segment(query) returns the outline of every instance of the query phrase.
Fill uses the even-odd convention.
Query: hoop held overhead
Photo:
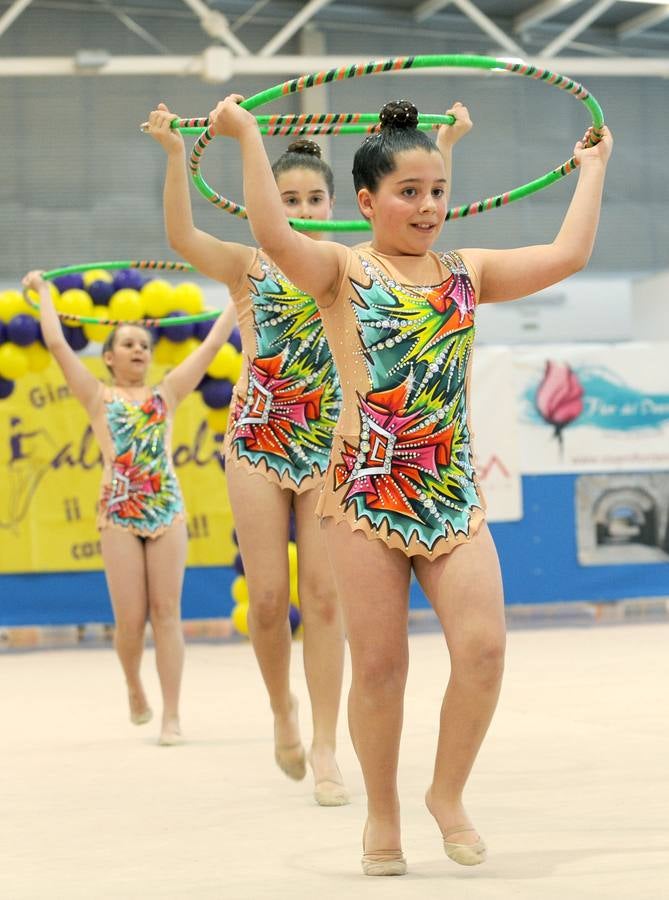
[[[110,270],[136,269],[154,271],[169,271],[190,272],[197,271],[190,264],[178,261],[132,260],[104,261],[71,265],[43,272],[42,277],[48,281],[70,274],[75,274],[97,269]],[[220,310],[205,310],[199,313],[181,316],[168,316],[161,318],[144,318],[133,320],[102,318],[71,313],[58,313],[59,318],[68,322],[75,321],[81,324],[89,324],[115,326],[126,324],[131,324],[149,327],[192,324],[216,318],[220,315]],[[40,306],[24,291],[25,300],[32,308],[39,310]]]
[[[604,117],[599,103],[581,84],[562,75],[521,62],[513,62],[482,56],[458,55],[430,55],[402,57],[351,65],[299,77],[271,87],[241,102],[242,107],[251,110],[280,98],[318,85],[369,75],[425,68],[472,68],[507,74],[522,75],[566,91],[584,103],[592,119],[590,147],[601,140]],[[551,185],[577,168],[577,159],[573,156],[562,164],[530,182],[495,196],[449,209],[445,216],[446,220],[460,218],[491,210],[528,196]],[[245,207],[215,192],[203,178],[200,169],[202,157],[213,136],[206,119],[177,120],[186,124],[182,128],[193,128],[196,133],[207,122],[192,150],[189,163],[194,184],[200,193],[215,206],[242,219],[247,217]],[[342,121],[347,114],[325,114],[313,116],[263,116],[261,128],[293,128],[304,134],[315,134],[323,132],[301,129],[332,128],[328,133],[339,134],[353,123]],[[290,224],[302,231],[370,231],[370,224],[365,220],[310,220],[289,218]],[[315,120],[324,119],[329,115],[337,120],[327,123]],[[296,131],[268,131],[267,133],[296,133]],[[434,127],[427,124],[427,117],[421,117],[426,127]],[[309,119],[300,125],[296,124],[300,118]],[[368,123],[357,122],[356,127]],[[368,114],[348,114],[363,116]]]

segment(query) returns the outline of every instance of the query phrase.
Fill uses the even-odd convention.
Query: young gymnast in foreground
[[[369,875],[398,875],[407,872],[401,844],[397,770],[408,659],[407,625],[410,577],[413,571],[441,622],[450,657],[451,672],[442,705],[434,770],[425,801],[439,828],[447,855],[464,866],[484,862],[487,848],[463,806],[463,790],[495,709],[502,679],[505,639],[502,585],[496,551],[485,520],[485,508],[473,466],[468,403],[469,374],[477,305],[528,296],[577,272],[587,264],[595,239],[612,136],[604,127],[602,142],[588,148],[588,134],[574,147],[580,173],[574,194],[556,238],[548,244],[506,250],[466,249],[436,254],[432,249],[444,225],[447,183],[443,160],[432,141],[416,128],[418,112],[408,100],[387,104],[381,112],[382,130],[364,141],[354,157],[353,176],[360,210],[372,225],[372,241],[366,246],[349,248],[333,242],[312,242],[281,220],[282,206],[254,117],[239,106],[240,95],[230,95],[209,115],[214,132],[238,139],[243,157],[245,202],[255,238],[298,288],[315,296],[342,385],[343,401],[319,507],[353,660],[348,722],[367,788],[368,812],[363,839],[363,871]]]

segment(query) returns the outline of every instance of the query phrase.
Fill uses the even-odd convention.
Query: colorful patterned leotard
[[[245,361],[244,370],[235,390],[226,440],[226,459],[263,475],[275,483],[299,493],[320,484],[328,464],[334,428],[340,409],[340,386],[315,300],[295,287],[261,252],[257,251],[242,283],[230,290],[236,306]]]
[[[474,473],[468,410],[469,367],[474,335],[476,296],[472,277],[460,255],[453,253],[413,258],[384,256],[367,245],[348,251],[346,272],[335,300],[320,311],[342,382],[343,406],[333,443],[332,460],[318,506],[319,515],[341,521],[410,555],[434,558],[469,540],[483,521],[485,505]]]
[[[107,436],[98,434],[103,454],[104,475],[98,513],[98,528],[119,527],[141,537],[158,538],[174,521],[184,519],[184,505],[179,485],[173,469],[170,446],[171,421],[164,398],[156,387],[143,403],[134,403],[120,396],[116,391],[106,388],[102,397]],[[100,431],[100,417],[95,417],[93,430]]]

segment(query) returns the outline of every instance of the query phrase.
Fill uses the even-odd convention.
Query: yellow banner
[[[102,570],[99,535],[94,522],[102,472],[100,452],[84,410],[69,391],[58,366],[52,361],[46,370],[20,378],[11,397],[0,401],[0,573]],[[206,421],[207,408],[196,391],[183,402],[176,413],[173,432],[173,452],[175,467],[186,503],[189,544],[188,565],[230,565],[237,551],[232,540],[233,522],[227,494],[222,455],[222,436],[213,434]],[[100,359],[86,358],[85,363],[96,376],[104,379],[107,373]],[[153,364],[148,381],[157,384],[166,368]]]

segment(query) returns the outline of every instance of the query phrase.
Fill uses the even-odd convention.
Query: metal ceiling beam
[[[33,0],[15,0],[0,18],[0,36],[2,35],[30,4]]]
[[[99,6],[110,14],[117,18],[125,27],[156,50],[162,53],[169,54],[169,49],[153,35],[139,24],[126,13],[117,9],[107,0],[96,0]]]
[[[440,11],[450,4],[453,0],[423,0],[415,9],[413,15],[414,19],[418,22],[421,22]]]
[[[329,4],[332,0],[309,0],[297,14],[258,52],[261,57],[266,57],[271,56],[279,49],[307,22],[321,9]]]
[[[617,27],[616,32],[619,38],[623,39],[638,34],[651,28],[669,18],[669,7],[663,6],[653,10],[643,13],[628,20]]]
[[[110,56],[98,68],[83,74],[74,57],[0,57],[0,77],[60,76],[83,75],[90,77],[98,76],[189,75],[220,83],[237,77],[249,75],[263,75],[277,79],[360,63],[360,56],[305,56],[291,55],[263,58],[256,56],[237,57],[222,47],[214,45],[198,56]],[[608,57],[560,57],[560,72],[571,77],[596,76],[629,77],[669,77],[669,57],[651,58]],[[444,68],[397,71],[393,76],[443,76]],[[488,71],[448,68],[449,77],[491,77]],[[553,69],[554,61],[538,57],[527,60],[540,68]],[[505,73],[499,77],[514,77]]]
[[[609,8],[613,5],[616,0],[599,0],[589,9],[544,48],[539,54],[546,58],[552,58],[556,54],[577,35],[584,31],[590,24],[598,18]]]
[[[473,22],[483,31],[499,43],[498,44],[517,56],[524,57],[526,53],[521,46],[517,43],[501,29],[470,0],[453,0],[454,4]]]
[[[182,0],[186,5],[194,11],[199,18],[202,29],[211,37],[219,38],[223,43],[240,56],[249,55],[249,50],[243,43],[232,31],[226,18],[220,11],[211,9],[203,0]]]
[[[575,4],[579,0],[544,0],[520,14],[514,19],[513,28],[516,32],[524,30],[531,26],[536,25]]]

